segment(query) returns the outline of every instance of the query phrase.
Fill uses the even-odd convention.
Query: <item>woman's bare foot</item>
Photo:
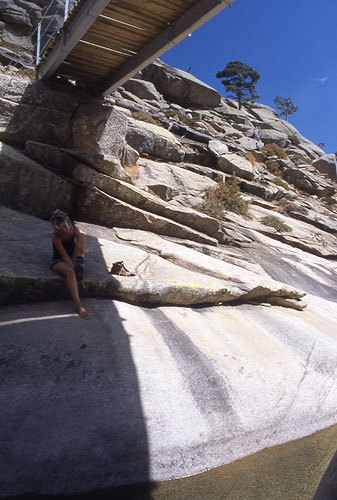
[[[79,316],[83,319],[90,319],[90,315],[87,311],[83,306],[79,306],[77,309],[77,312]]]

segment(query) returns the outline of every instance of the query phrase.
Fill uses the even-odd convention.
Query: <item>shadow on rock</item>
[[[75,494],[82,498],[92,498],[91,492],[95,491],[95,498],[107,498],[116,486],[145,482],[149,480],[149,452],[146,426],[144,420],[137,376],[130,348],[129,337],[123,327],[123,321],[112,302],[105,300],[86,304],[92,315],[91,321],[84,321],[72,314],[67,313],[71,306],[64,302],[2,307],[2,320],[0,324],[1,360],[1,438],[2,485],[0,498],[63,498]],[[142,498],[150,498],[151,484],[142,487]]]

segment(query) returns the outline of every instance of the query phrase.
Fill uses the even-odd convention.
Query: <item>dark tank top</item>
[[[65,250],[69,256],[72,256],[74,252],[76,242],[75,229],[74,227],[74,232],[73,236],[69,239],[67,240],[63,240],[61,239],[63,246]],[[62,257],[57,249],[53,242],[53,260],[59,259],[62,258]]]

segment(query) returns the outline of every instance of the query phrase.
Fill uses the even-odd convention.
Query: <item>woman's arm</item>
[[[52,241],[55,247],[58,251],[61,256],[67,264],[71,265],[72,267],[74,266],[73,262],[71,258],[67,253],[60,238],[57,235],[53,234],[52,237]]]
[[[74,227],[74,232],[76,239],[76,250],[77,256],[79,255],[84,256],[85,253],[87,253],[86,242],[86,237],[84,233],[81,233],[79,229],[75,226]]]

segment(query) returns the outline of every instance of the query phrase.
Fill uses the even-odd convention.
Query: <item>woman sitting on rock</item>
[[[89,319],[90,315],[83,306],[80,300],[77,281],[83,281],[84,273],[84,255],[86,252],[86,238],[69,218],[67,214],[60,210],[55,210],[52,215],[50,221],[53,227],[54,231],[52,235],[53,253],[53,258],[50,266],[53,271],[65,277],[67,282],[68,289],[75,304],[77,312],[82,319]]]

